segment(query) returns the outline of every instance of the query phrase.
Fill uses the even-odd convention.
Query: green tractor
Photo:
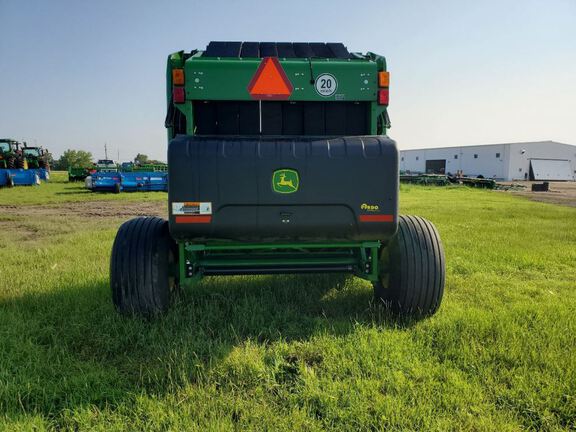
[[[0,168],[9,169],[23,168],[27,168],[27,164],[25,159],[22,154],[22,152],[19,147],[20,143],[16,140],[5,138],[0,138]]]
[[[49,159],[49,151],[40,147],[32,146],[28,146],[25,142],[22,151],[22,157],[27,161],[28,169],[43,169],[50,170]]]
[[[373,283],[375,301],[401,316],[422,317],[435,313],[442,300],[445,278],[445,257],[436,227],[422,217],[398,215],[399,169],[397,145],[388,136],[389,75],[384,57],[373,53],[351,53],[342,43],[299,43],[211,42],[205,50],[181,51],[167,57],[167,105],[169,200],[169,221],[154,217],[139,217],[123,223],[117,234],[111,254],[110,281],[115,306],[122,314],[152,316],[166,311],[179,288],[192,285],[204,276],[250,275],[335,272],[352,274]]]

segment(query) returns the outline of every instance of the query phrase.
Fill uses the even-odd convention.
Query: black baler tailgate
[[[170,229],[173,236],[181,240],[214,240],[259,241],[296,240],[302,241],[369,240],[386,240],[395,232],[397,221],[398,171],[398,157],[395,142],[383,136],[344,137],[331,139],[304,137],[293,139],[279,138],[178,136],[169,143],[169,181]]]

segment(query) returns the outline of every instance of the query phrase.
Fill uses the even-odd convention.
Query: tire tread
[[[113,245],[110,266],[110,281],[113,303],[122,314],[155,315],[168,309],[171,298],[171,288],[169,284],[169,254],[174,242],[169,235],[167,227],[167,221],[156,217],[139,217],[126,222],[120,227]]]
[[[400,216],[398,231],[389,248],[391,266],[388,288],[384,288],[382,282],[375,283],[375,294],[378,300],[383,300],[390,306],[393,311],[402,315],[418,317],[432,315],[438,309],[443,295],[445,280],[445,261],[443,247],[438,232],[432,223],[425,219],[417,216]]]

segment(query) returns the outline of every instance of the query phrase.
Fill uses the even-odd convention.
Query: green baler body
[[[335,59],[295,59],[277,58],[280,64],[293,86],[293,90],[287,101],[325,102],[364,101],[370,102],[370,133],[374,135],[386,135],[386,127],[378,128],[378,117],[385,115],[387,106],[377,104],[378,80],[378,72],[387,70],[385,58],[375,54],[368,54],[345,60]],[[254,101],[248,90],[248,86],[262,62],[262,58],[225,58],[203,57],[203,51],[199,51],[189,56],[182,51],[169,55],[167,71],[167,99],[170,107],[173,87],[172,70],[176,68],[183,68],[186,79],[185,84],[186,103],[173,106],[186,116],[187,124],[186,133],[194,136],[194,113],[191,101],[196,100],[227,101]],[[332,96],[321,96],[315,89],[314,78],[323,74],[333,75],[337,79],[338,87]],[[175,136],[174,130],[169,126],[169,140]]]
[[[179,279],[182,284],[191,283],[203,275],[293,273],[324,271],[345,271],[375,282],[379,276],[378,256],[380,247],[390,239],[384,237],[381,241],[365,241],[347,242],[343,241],[303,242],[253,242],[178,240]],[[200,101],[221,102],[256,102],[264,104],[269,101],[265,98],[254,97],[250,92],[250,85],[266,57],[252,57],[206,56],[204,51],[194,51],[188,54],[182,51],[169,55],[167,67],[167,96],[168,114],[166,122],[169,142],[181,134],[192,136],[197,134],[197,121],[193,106]],[[378,104],[379,72],[387,71],[384,57],[371,53],[351,55],[347,58],[293,58],[275,57],[292,86],[292,92],[281,101],[300,103],[359,103],[368,107],[365,111],[367,128],[359,135],[385,135],[388,125],[387,104]],[[321,95],[316,88],[316,79],[325,74],[334,76],[338,88],[328,96]],[[184,188],[189,184],[186,178],[188,172],[169,164],[169,180]],[[185,79],[183,85],[173,83],[173,72],[176,68],[183,70]],[[185,100],[178,103],[173,99],[173,90],[176,86],[184,89]],[[184,127],[175,125],[177,116],[185,118]],[[397,183],[397,169],[392,171],[391,185]],[[224,136],[228,142],[235,140],[236,136]],[[260,138],[266,139],[261,129]]]

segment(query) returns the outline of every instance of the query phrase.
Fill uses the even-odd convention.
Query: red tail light
[[[185,101],[185,88],[183,87],[174,87],[173,90],[173,102],[179,104],[184,103]]]
[[[389,105],[389,89],[387,88],[385,89],[380,89],[378,92],[378,104],[381,105]]]

